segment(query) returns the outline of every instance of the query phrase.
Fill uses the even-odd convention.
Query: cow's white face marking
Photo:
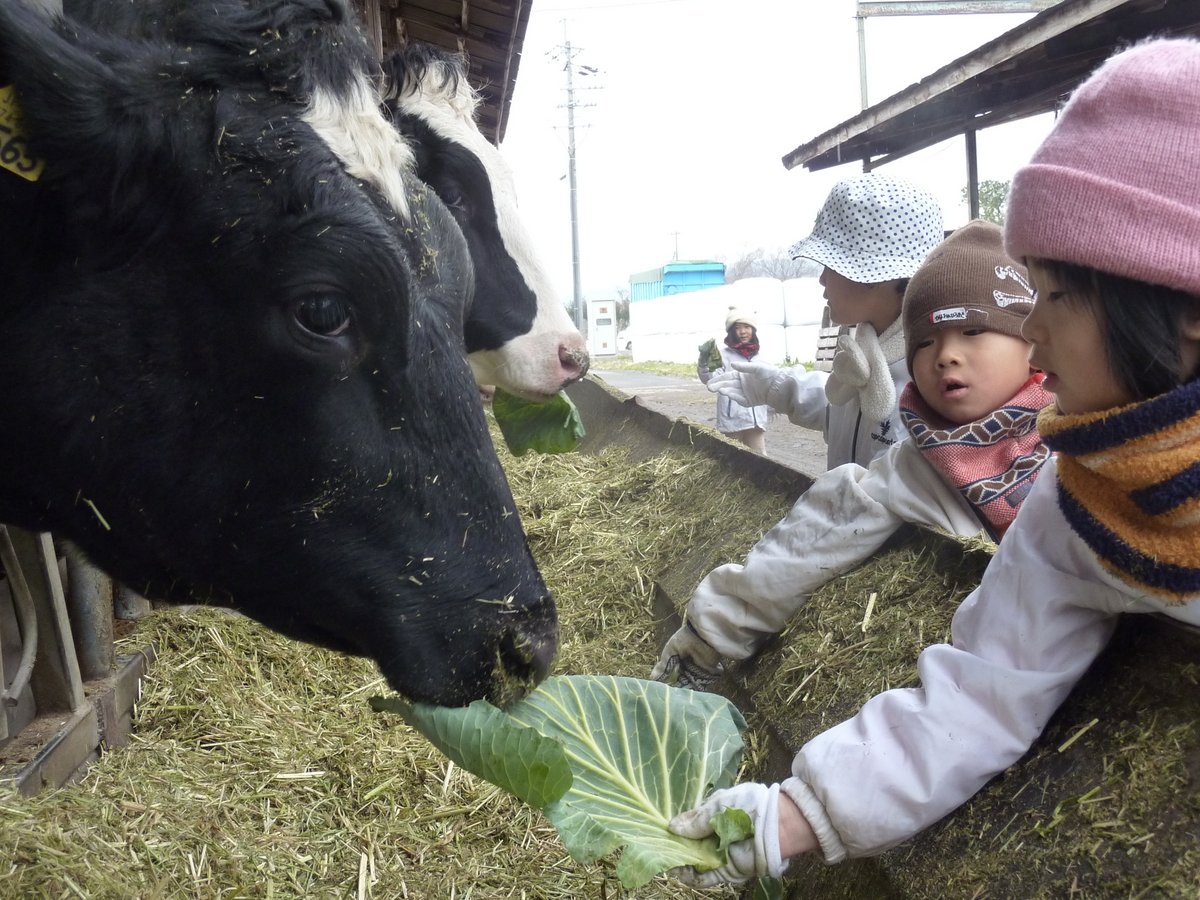
[[[434,69],[421,86],[405,85],[394,99],[405,112],[419,117],[438,135],[467,149],[479,160],[487,174],[501,238],[505,249],[538,303],[530,331],[513,338],[496,350],[479,351],[468,355],[472,369],[479,384],[497,384],[531,399],[543,399],[556,393],[567,379],[560,365],[560,349],[577,353],[586,361],[586,343],[572,321],[540,263],[529,234],[519,216],[515,185],[510,167],[498,148],[480,133],[474,115],[479,100],[464,78],[458,80],[457,90],[440,86],[439,73]]]
[[[403,173],[413,173],[415,166],[415,158],[410,147],[382,113],[378,93],[365,76],[360,76],[347,98],[341,100],[320,87],[313,90],[309,105],[303,117],[343,163],[350,175],[375,186],[405,221],[411,219]]]

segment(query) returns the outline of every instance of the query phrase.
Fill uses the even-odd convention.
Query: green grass
[[[635,361],[625,355],[616,357],[601,357],[593,361],[593,368],[597,370],[622,371],[639,371],[662,375],[696,378],[696,364],[686,364],[661,361]],[[799,363],[788,358],[781,367],[789,367],[801,365],[807,370],[812,370],[814,362]]]
[[[687,364],[658,361],[644,361],[636,362],[627,356],[597,358],[593,360],[592,367],[597,370],[622,371],[638,371],[656,374],[695,378],[697,377],[695,364]]]

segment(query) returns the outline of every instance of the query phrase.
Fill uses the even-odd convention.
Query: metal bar
[[[865,110],[869,107],[867,80],[867,65],[865,39],[865,20],[863,16],[856,17],[858,39],[859,61],[860,95],[861,109]]]
[[[1037,13],[1056,5],[1060,0],[917,0],[913,2],[891,2],[885,0],[877,2],[859,2],[856,6],[856,17],[885,17],[927,15],[970,14],[1002,14]]]
[[[5,689],[3,682],[3,667],[0,663],[0,700],[6,706],[15,706],[21,693],[29,682],[35,661],[38,638],[37,615],[25,576],[7,528],[0,524],[0,562],[7,576],[15,612],[19,627],[22,649],[20,662],[11,685]],[[6,715],[0,715],[0,721],[6,722]]]
[[[39,715],[54,710],[71,710],[86,702],[65,603],[56,555],[49,534],[31,532],[10,526],[8,531],[25,575],[39,622],[37,641],[37,657],[31,683]]]
[[[969,209],[969,218],[973,220],[979,218],[980,212],[976,130],[969,130],[964,133],[967,162],[967,168],[968,182],[967,189]]]

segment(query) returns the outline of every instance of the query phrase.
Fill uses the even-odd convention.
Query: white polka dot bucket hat
[[[854,282],[875,283],[911,277],[917,270],[929,252],[944,239],[943,218],[936,199],[928,192],[906,181],[878,174],[865,174],[839,181],[833,188],[817,216],[811,235],[791,247],[792,258],[810,258]]]

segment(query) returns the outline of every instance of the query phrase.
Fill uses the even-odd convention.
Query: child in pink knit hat
[[[711,832],[710,819],[723,808],[743,808],[755,824],[754,836],[733,846],[726,867],[707,873],[685,870],[684,878],[704,885],[781,873],[793,855],[819,852],[827,862],[882,853],[947,815],[1022,756],[1107,643],[1120,614],[1151,613],[1200,626],[1200,183],[1194,168],[1200,156],[1200,41],[1152,40],[1115,55],[1078,88],[1034,158],[1014,179],[1007,212],[1006,247],[1027,264],[1038,297],[1021,330],[1055,400],[1037,419],[1043,441],[1054,451],[978,586],[952,619],[952,643],[927,647],[918,661],[921,687],[887,691],[870,699],[854,717],[810,739],[794,757],[790,777],[774,785],[746,783],[712,793],[701,805],[672,819],[671,830],[695,839]]]

